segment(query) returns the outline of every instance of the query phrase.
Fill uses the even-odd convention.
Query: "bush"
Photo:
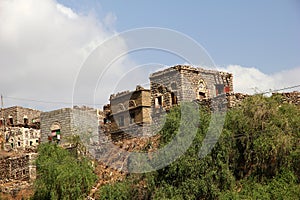
[[[33,199],[84,199],[87,195],[96,180],[96,176],[93,172],[93,169],[90,162],[85,158],[77,158],[68,151],[56,145],[50,144],[41,144],[38,149],[38,157],[36,161],[37,171],[37,178],[35,182],[35,191]]]

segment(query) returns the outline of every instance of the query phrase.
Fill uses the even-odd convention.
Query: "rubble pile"
[[[228,104],[228,108],[233,108],[231,107],[239,106],[242,102],[245,99],[251,95],[240,93],[231,93],[227,95]]]

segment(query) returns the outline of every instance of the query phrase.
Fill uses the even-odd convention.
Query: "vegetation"
[[[265,97],[258,95],[249,98],[242,103],[242,105],[228,111],[222,133],[219,138],[217,143],[208,155],[200,160],[198,153],[208,128],[211,117],[207,109],[203,108],[199,110],[201,118],[197,134],[192,144],[184,155],[168,166],[155,172],[144,174],[132,174],[125,181],[103,186],[99,192],[101,199],[300,199],[300,110],[296,106],[282,103],[280,97]],[[177,107],[172,110],[168,116],[164,127],[161,131],[161,146],[166,145],[177,133],[176,129],[180,122],[180,109]]]
[[[96,176],[93,172],[93,169],[90,161],[83,157],[79,157],[65,149],[55,144],[41,144],[38,149],[39,156],[36,161],[37,171],[37,178],[35,182],[35,192],[33,198],[34,199],[84,199],[87,195],[96,180]]]

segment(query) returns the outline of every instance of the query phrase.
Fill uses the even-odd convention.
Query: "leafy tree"
[[[184,154],[171,164],[157,171],[139,176],[130,176],[123,182],[105,186],[100,192],[102,199],[214,199],[300,199],[300,171],[299,167],[300,161],[300,109],[294,105],[283,103],[279,96],[267,97],[258,95],[247,98],[239,107],[228,110],[222,133],[213,149],[208,155],[201,159],[197,156],[203,140],[207,132],[211,118],[210,111],[202,106],[199,111],[200,121],[197,134],[192,144]],[[176,135],[181,122],[180,107],[174,107],[169,113],[161,133],[160,147],[167,145]],[[138,183],[144,181],[148,187],[144,187],[144,193],[136,189],[139,185],[134,180]],[[193,123],[193,119],[189,119],[185,124]],[[112,195],[111,191],[115,191]]]
[[[90,161],[83,157],[79,158],[76,157],[67,150],[61,147],[54,144],[41,144],[38,149],[38,157],[36,161],[37,171],[37,178],[35,182],[35,191],[33,199],[84,199],[89,191],[96,180],[96,176],[93,172],[93,169]]]

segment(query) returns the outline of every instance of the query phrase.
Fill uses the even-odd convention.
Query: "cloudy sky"
[[[283,1],[278,0],[252,1],[204,1],[142,1],[138,0],[126,1],[75,0],[0,0],[0,91],[4,98],[4,106],[20,105],[45,110],[72,106],[72,104],[84,104],[99,107],[108,102],[109,94],[128,88],[132,90],[137,83],[147,86],[148,74],[162,67],[187,62],[177,55],[156,49],[144,49],[140,51],[130,52],[131,48],[126,37],[121,34],[125,31],[146,27],[160,27],[180,33],[190,38],[203,47],[216,68],[228,71],[234,74],[235,91],[249,93],[261,92],[300,84],[299,76],[300,72],[300,4],[297,0]],[[114,55],[121,55],[114,61]],[[112,37],[114,42],[109,42]]]

